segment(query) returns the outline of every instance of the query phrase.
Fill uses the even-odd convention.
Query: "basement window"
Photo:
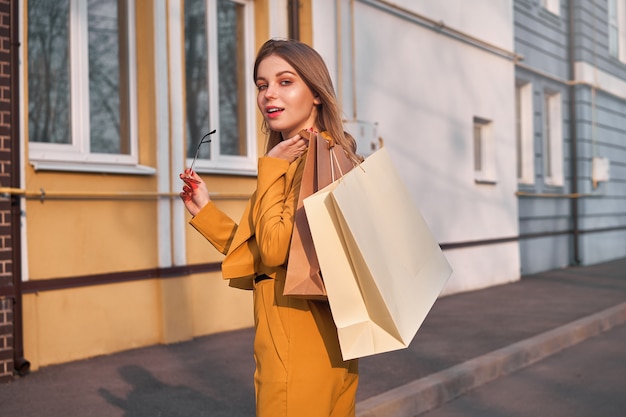
[[[495,157],[493,131],[491,121],[480,117],[474,117],[473,124],[473,139],[474,173],[476,183],[495,184],[496,180],[495,175]]]

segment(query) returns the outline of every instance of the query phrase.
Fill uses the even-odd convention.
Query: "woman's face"
[[[319,98],[315,97],[309,88],[293,67],[282,58],[276,55],[269,55],[258,64],[256,84],[258,92],[257,99],[257,104],[269,128],[282,134],[283,139],[295,136],[300,130],[311,128],[318,130],[315,124],[317,113],[316,105],[321,103]]]

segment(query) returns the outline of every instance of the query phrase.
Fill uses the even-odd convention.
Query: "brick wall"
[[[12,231],[11,200],[0,196],[0,382],[9,380],[13,374],[14,364],[14,309],[15,295],[13,271],[13,246]],[[11,0],[0,0],[0,187],[12,187],[12,171],[11,162],[13,141],[11,135],[12,112],[11,93],[12,84],[11,63]]]
[[[13,362],[13,300],[10,298],[0,298],[0,382],[8,381],[12,376],[14,367]]]

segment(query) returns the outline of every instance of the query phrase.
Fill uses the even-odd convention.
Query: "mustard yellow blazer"
[[[251,197],[238,225],[211,201],[191,219],[190,224],[198,231],[220,252],[225,255],[222,265],[223,279],[229,279],[231,286],[244,289],[252,289],[254,277],[260,274],[266,274],[274,278],[280,273],[285,273],[294,222],[294,218],[306,155],[305,154],[291,163],[281,159],[269,157],[260,157],[258,163],[258,171],[257,188]]]

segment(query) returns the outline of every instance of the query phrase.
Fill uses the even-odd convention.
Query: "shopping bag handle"
[[[302,129],[299,133],[300,136],[308,140],[309,142],[316,139],[323,138],[326,143],[325,147],[329,153],[331,181],[333,182],[344,175],[343,169],[335,150],[337,143],[335,139],[326,132],[319,133],[312,129]],[[361,165],[361,161],[353,159],[355,158],[351,154],[347,159],[352,163],[352,167],[360,167],[363,171],[364,169]],[[335,169],[339,169],[339,176],[336,175]]]

